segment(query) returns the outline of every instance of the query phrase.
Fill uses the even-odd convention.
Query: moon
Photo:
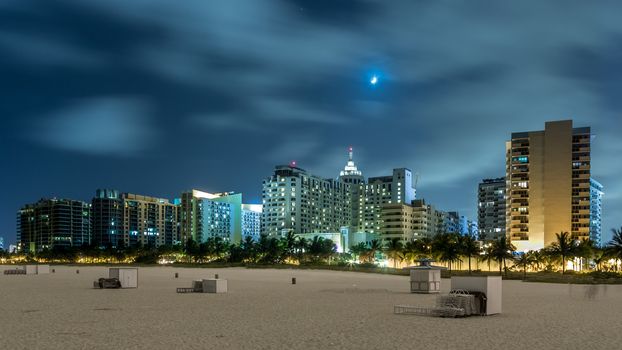
[[[373,85],[376,85],[378,81],[377,75],[376,77],[375,75],[370,79],[370,83]]]

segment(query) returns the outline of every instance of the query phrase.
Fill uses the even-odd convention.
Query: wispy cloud
[[[147,105],[142,101],[134,99],[120,98],[100,98],[77,101],[60,110],[40,119],[33,125],[31,137],[36,141],[59,149],[95,155],[130,156],[136,156],[149,147],[155,141],[153,129],[147,111]]]

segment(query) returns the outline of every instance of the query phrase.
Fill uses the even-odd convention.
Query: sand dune
[[[92,281],[107,274],[107,267],[56,267],[56,273],[48,275],[8,276],[0,275],[0,349],[332,349],[618,349],[622,347],[622,334],[618,331],[622,312],[622,286],[575,286],[504,281],[503,314],[494,316],[448,319],[393,315],[394,304],[433,305],[436,296],[409,294],[408,277],[344,272],[229,268],[213,269],[157,267],[139,268],[139,289],[107,290],[91,289]],[[215,273],[228,280],[229,294],[176,294],[175,287],[189,287],[192,279],[211,278]],[[443,280],[443,292],[449,291],[449,280]],[[291,285],[291,277],[297,277],[297,285]]]

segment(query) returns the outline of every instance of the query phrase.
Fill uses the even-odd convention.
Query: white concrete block
[[[202,280],[203,284],[203,293],[227,293],[227,280],[221,279],[204,279]]]
[[[460,289],[470,291],[481,292],[485,294],[487,299],[486,304],[486,315],[499,314],[502,312],[502,280],[501,276],[452,276],[451,281],[451,289],[453,290]]]
[[[22,267],[26,274],[28,275],[33,274],[37,274],[37,265],[25,265]]]
[[[138,268],[109,268],[109,278],[117,278],[121,284],[121,288],[138,288]]]
[[[37,274],[49,274],[50,272],[50,266],[48,265],[37,265]]]

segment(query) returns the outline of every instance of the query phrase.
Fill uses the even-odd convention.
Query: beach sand
[[[56,273],[47,275],[0,275],[0,349],[505,349],[622,349],[620,322],[622,318],[622,286],[586,286],[503,281],[503,313],[495,316],[453,319],[398,315],[392,313],[395,304],[434,305],[435,295],[409,294],[409,277],[375,274],[312,270],[227,268],[223,269],[148,267],[139,267],[139,289],[106,290],[92,289],[92,283],[99,277],[107,277],[107,267],[54,266]],[[192,279],[213,278],[216,273],[228,282],[229,293],[223,294],[176,294],[176,287],[190,287]],[[449,291],[449,280],[443,280],[443,294]],[[297,277],[297,285],[291,285],[291,277]],[[11,268],[3,265],[0,270]]]

